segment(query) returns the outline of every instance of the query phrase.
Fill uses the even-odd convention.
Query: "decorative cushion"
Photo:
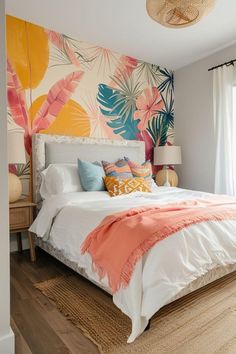
[[[145,179],[151,180],[152,178],[152,166],[150,161],[147,161],[142,164],[137,163],[133,161],[126,157],[124,158],[127,162],[131,170],[133,177],[141,177]]]
[[[132,178],[133,176],[130,168],[127,162],[123,159],[119,159],[116,163],[110,163],[106,161],[102,161],[102,165],[104,169],[105,173],[105,175],[111,177],[128,178]]]
[[[138,178],[125,178],[127,179],[122,178],[110,177],[106,176],[105,178],[104,176],[104,182],[109,193],[112,197],[124,194],[128,194],[136,191],[143,192],[151,192],[149,185],[145,180],[146,179],[137,177]]]
[[[96,162],[92,163],[78,159],[78,170],[82,187],[86,191],[104,191],[105,189],[103,178],[105,175],[104,170],[100,163]]]

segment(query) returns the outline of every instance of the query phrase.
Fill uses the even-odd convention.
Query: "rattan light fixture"
[[[146,0],[146,5],[147,11],[150,17],[157,22],[164,26],[169,27],[176,28],[180,28],[192,25],[196,23],[201,20],[203,16],[210,12],[214,6],[216,0]]]

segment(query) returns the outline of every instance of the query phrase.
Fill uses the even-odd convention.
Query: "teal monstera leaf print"
[[[121,90],[112,88],[107,85],[103,84],[99,84],[98,91],[97,100],[100,105],[100,109],[103,115],[110,118],[110,119],[107,123],[108,126],[113,129],[114,133],[119,135],[123,138],[129,140],[135,140],[139,131],[137,127],[139,120],[134,120],[133,115],[136,108],[135,101],[135,97],[133,101],[122,92]]]

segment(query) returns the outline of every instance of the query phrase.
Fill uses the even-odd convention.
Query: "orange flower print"
[[[138,129],[141,131],[145,130],[148,124],[148,120],[154,116],[159,111],[164,107],[164,103],[160,94],[160,93],[156,87],[151,87],[153,88],[146,88],[143,92],[143,94],[139,96],[136,100],[136,107],[138,108],[134,113],[134,119],[140,119],[140,121],[138,125]]]

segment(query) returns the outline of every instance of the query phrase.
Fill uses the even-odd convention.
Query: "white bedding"
[[[176,233],[156,244],[137,264],[128,287],[120,290],[113,295],[113,302],[132,320],[132,331],[127,342],[133,342],[137,336],[141,334],[147,325],[150,318],[179,292],[195,279],[201,276],[210,270],[217,267],[236,263],[236,220],[228,220],[219,222],[209,221],[194,225]],[[70,193],[54,196],[44,201],[40,212],[29,230],[51,243],[54,247],[62,251],[64,255],[71,261],[77,262],[79,266],[84,268],[89,278],[98,281],[97,275],[92,272],[90,255],[81,255],[80,247],[89,232],[93,230],[106,215],[141,205],[156,204],[163,204],[183,200],[208,197],[210,194],[174,188],[161,187],[157,193],[133,193],[128,195],[111,198],[107,192],[88,192]],[[108,287],[107,280],[103,278],[102,283]]]

